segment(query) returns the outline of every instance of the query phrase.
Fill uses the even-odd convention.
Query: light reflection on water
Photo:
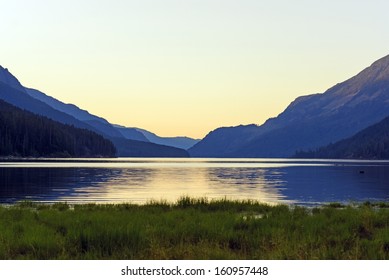
[[[181,196],[240,199],[253,199],[269,203],[284,203],[313,204],[334,201],[355,201],[374,200],[387,201],[389,197],[389,163],[385,161],[347,161],[268,159],[131,159],[118,158],[120,159],[44,159],[0,162],[0,203],[10,203],[26,199],[49,202],[64,201],[71,203],[103,202],[114,203],[124,202],[143,203],[152,200],[176,201]]]

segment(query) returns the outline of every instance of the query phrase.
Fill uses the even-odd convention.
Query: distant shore
[[[185,197],[172,204],[161,202],[151,202],[145,205],[119,204],[94,204],[70,205],[63,203],[48,205],[25,202],[10,206],[0,206],[0,240],[0,259],[303,259],[389,259],[389,204],[385,203],[345,205],[334,203],[315,208],[281,205],[267,205],[252,201],[240,201],[196,199]]]

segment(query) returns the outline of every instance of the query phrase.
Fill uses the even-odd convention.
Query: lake
[[[283,203],[305,205],[313,205],[329,202],[389,201],[389,161],[327,160],[260,159],[206,159],[116,158],[114,159],[49,159],[27,160],[4,160],[0,162],[0,203],[14,203],[21,200],[30,200],[42,202],[95,203],[116,203],[125,202],[142,204],[152,200],[164,200],[172,202],[185,195],[196,197],[240,199],[253,199],[268,203]]]

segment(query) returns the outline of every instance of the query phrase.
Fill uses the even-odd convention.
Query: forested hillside
[[[32,113],[20,109],[0,100],[0,156],[39,157],[112,157],[116,155],[116,150],[112,142],[89,130],[76,128],[72,126],[59,123],[45,117],[36,115]]]
[[[389,159],[389,116],[382,121],[363,130],[351,137],[312,151],[301,151],[296,154],[296,157],[309,158],[323,158],[366,159]]]

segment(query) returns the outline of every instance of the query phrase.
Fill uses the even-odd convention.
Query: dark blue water
[[[82,159],[62,160],[35,160],[11,162],[7,161],[0,162],[0,203],[14,203],[21,200],[31,200],[43,202],[98,203],[117,203],[121,202],[142,203],[152,200],[161,200],[174,201],[185,194],[194,197],[245,199],[254,199],[269,203],[292,203],[304,205],[312,205],[336,201],[340,202],[389,201],[389,162],[383,161],[326,161],[271,159],[135,159],[124,158],[95,160]]]

